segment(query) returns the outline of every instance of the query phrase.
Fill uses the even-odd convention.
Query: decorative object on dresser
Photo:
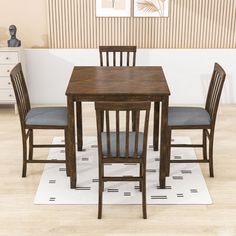
[[[8,41],[8,47],[19,47],[21,46],[21,42],[20,40],[16,38],[16,35],[17,29],[15,25],[10,25],[9,28],[9,32],[11,37]]]
[[[0,104],[14,104],[15,108],[15,112],[17,112],[16,99],[15,101],[14,93],[11,82],[10,77],[10,72],[15,65],[20,62],[20,48],[13,47],[15,48],[3,47],[5,48],[0,48]]]

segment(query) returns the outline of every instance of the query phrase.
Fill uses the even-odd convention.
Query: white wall
[[[220,63],[227,73],[226,81],[221,101],[224,103],[236,103],[236,97],[235,93],[236,83],[236,50],[228,49],[142,49],[138,49],[137,56],[137,65],[149,66],[150,65],[162,65],[171,91],[170,104],[204,104],[209,82],[213,70],[214,62]],[[26,73],[29,91],[32,104],[66,104],[65,92],[74,65],[79,65],[83,66],[88,65],[95,66],[99,64],[99,59],[98,50],[94,49],[25,49],[24,52]]]

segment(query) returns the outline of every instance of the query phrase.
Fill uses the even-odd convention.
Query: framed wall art
[[[96,16],[99,17],[130,17],[131,13],[131,5],[130,0],[96,0]]]
[[[168,17],[169,7],[169,0],[134,0],[134,17]]]

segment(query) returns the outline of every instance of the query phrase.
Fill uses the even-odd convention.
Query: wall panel
[[[96,18],[95,0],[48,0],[49,47],[54,48],[96,48],[100,45],[136,45],[140,48],[234,48],[236,43],[235,26],[236,16],[235,12],[236,0],[169,0],[170,9],[168,18],[147,18],[125,17],[120,18],[116,17]]]

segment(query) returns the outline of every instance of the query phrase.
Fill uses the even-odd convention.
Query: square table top
[[[93,67],[89,66],[83,67],[79,66],[74,68],[66,92],[66,96],[73,96],[77,99],[85,101],[108,100],[145,100],[154,101],[159,99],[163,96],[169,96],[170,92],[168,86],[162,67],[158,66],[146,66],[124,67]]]

